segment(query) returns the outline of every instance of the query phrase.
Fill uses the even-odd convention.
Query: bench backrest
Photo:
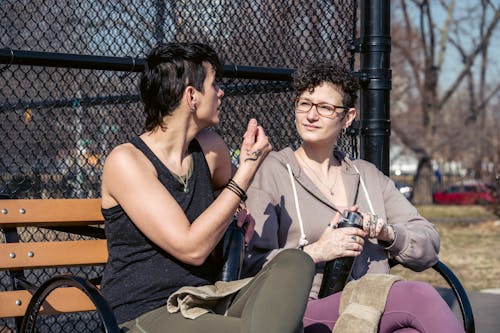
[[[104,219],[101,212],[101,199],[8,199],[0,201],[0,228],[4,234],[4,238],[8,240],[7,234],[20,227],[35,228],[54,228],[59,230],[66,227],[103,225]],[[14,272],[26,269],[47,268],[53,267],[68,266],[103,265],[107,260],[106,239],[67,239],[52,241],[35,241],[31,239],[0,243],[0,270]],[[62,288],[53,292],[48,298],[42,309],[42,313],[50,313],[84,311],[90,311],[96,308],[78,288]],[[14,290],[10,291],[0,291],[0,318],[23,316],[25,312],[33,291],[23,290]]]

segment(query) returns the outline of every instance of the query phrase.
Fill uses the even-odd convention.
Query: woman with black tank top
[[[115,147],[106,159],[102,179],[102,211],[104,216],[109,255],[102,282],[102,291],[110,303],[122,329],[127,332],[294,332],[302,330],[302,317],[314,273],[314,265],[310,257],[298,250],[285,251],[236,294],[225,314],[207,313],[193,319],[185,319],[181,313],[169,313],[166,308],[167,298],[183,286],[198,286],[214,284],[218,272],[211,255],[227,228],[235,211],[246,197],[246,192],[254,175],[271,148],[268,138],[255,119],[249,121],[240,150],[239,168],[233,173],[228,149],[220,136],[204,129],[219,123],[219,106],[224,93],[216,83],[216,73],[222,66],[212,47],[198,43],[167,43],[153,48],[147,57],[140,84],[141,95],[146,115],[146,131],[129,142]],[[244,225],[246,242],[251,240],[254,223],[240,213],[239,226]],[[220,192],[216,199],[213,192]]]

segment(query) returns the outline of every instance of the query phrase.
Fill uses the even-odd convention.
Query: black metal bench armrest
[[[453,272],[443,263],[440,261],[431,267],[442,276],[450,286],[458,302],[462,315],[464,327],[467,333],[475,333],[475,326],[472,308],[467,294],[465,290],[459,280]]]
[[[42,284],[36,291],[31,299],[22,322],[21,330],[20,332],[34,333],[39,310],[48,295],[55,289],[62,287],[74,287],[78,288],[84,292],[94,304],[104,327],[104,332],[109,333],[121,333],[115,317],[108,303],[104,298],[96,287],[83,277],[68,275],[59,275],[51,278]]]
[[[475,326],[472,308],[467,294],[464,288],[456,275],[452,271],[452,270],[439,260],[432,268],[447,282],[455,297],[459,305],[463,321],[464,328],[467,333],[475,333]],[[390,258],[389,263],[391,268],[400,264],[396,261]]]

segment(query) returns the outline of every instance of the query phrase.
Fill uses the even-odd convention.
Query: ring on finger
[[[351,239],[355,242],[357,241],[357,237],[354,235],[350,237],[352,238]]]

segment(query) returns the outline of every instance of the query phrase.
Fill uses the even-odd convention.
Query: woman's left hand
[[[367,234],[368,238],[374,238],[378,239],[382,241],[390,242],[394,241],[395,236],[393,227],[387,223],[387,221],[382,218],[370,213],[361,213],[363,217],[363,229]]]

